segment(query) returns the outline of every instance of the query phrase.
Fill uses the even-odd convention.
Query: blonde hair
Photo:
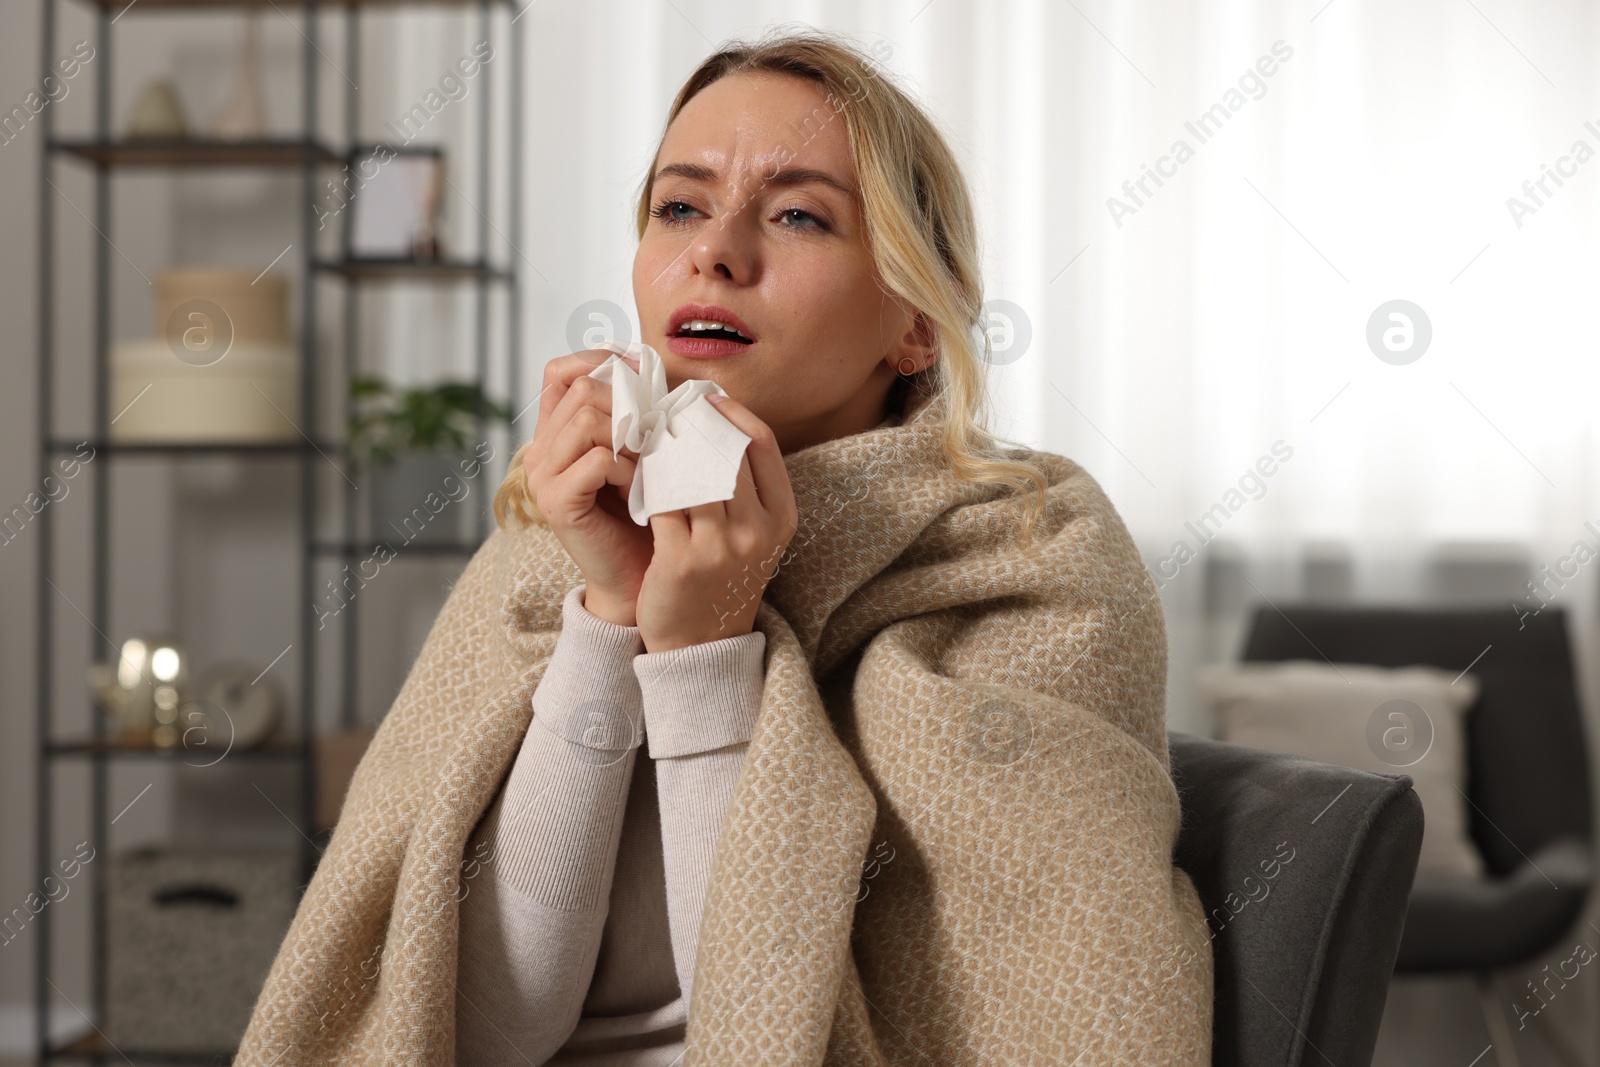
[[[1030,540],[1043,511],[1047,478],[1023,449],[1009,449],[983,426],[989,403],[984,370],[972,339],[982,311],[979,243],[971,200],[959,163],[940,132],[920,108],[847,39],[809,27],[798,31],[773,31],[756,43],[733,42],[705,60],[688,78],[673,103],[661,136],[695,94],[731,74],[768,73],[791,75],[818,84],[844,121],[857,173],[869,251],[884,287],[923,315],[937,341],[937,359],[909,378],[897,378],[888,397],[891,408],[905,403],[912,392],[938,406],[944,422],[943,447],[955,475],[969,481],[1002,486],[1029,499],[1022,535]],[[494,500],[494,514],[502,527],[513,510],[525,522],[544,522],[527,490],[523,460],[528,441],[515,452]],[[641,239],[649,223],[653,180],[660,154],[660,142],[637,199],[636,226]],[[987,331],[983,331],[985,360],[989,351]]]

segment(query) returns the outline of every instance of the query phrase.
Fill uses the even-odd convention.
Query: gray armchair
[[[1486,861],[1489,876],[1482,880],[1439,879],[1419,881],[1412,894],[1395,970],[1401,974],[1472,975],[1500,1067],[1516,1067],[1518,1060],[1505,1002],[1496,990],[1496,971],[1536,958],[1562,941],[1580,916],[1595,881],[1588,754],[1565,609],[1551,605],[1525,614],[1499,605],[1480,609],[1383,607],[1259,607],[1241,659],[1263,661],[1326,657],[1337,662],[1400,666],[1426,663],[1454,671],[1470,669],[1481,679],[1481,692],[1467,717],[1469,832]],[[1563,1062],[1576,1067],[1586,1061],[1552,1026],[1533,1027]]]
[[[1168,742],[1183,814],[1175,860],[1194,883],[1208,915],[1215,972],[1213,1062],[1218,1067],[1288,1067],[1325,1063],[1354,1067],[1370,1064],[1399,947],[1422,838],[1423,811],[1410,776],[1374,774],[1171,731]]]

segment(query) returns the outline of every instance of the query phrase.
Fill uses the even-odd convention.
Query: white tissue
[[[653,514],[733,499],[742,457],[751,438],[738,429],[705,398],[710,395],[728,395],[714,381],[688,379],[668,393],[665,369],[654,347],[635,341],[625,346],[607,340],[594,345],[614,354],[588,376],[612,385],[612,431],[614,456],[625,446],[640,455],[628,496],[630,516],[636,524],[645,525]],[[624,354],[638,359],[641,368],[637,373],[621,358]]]

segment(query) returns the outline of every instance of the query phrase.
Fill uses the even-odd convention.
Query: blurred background
[[[1600,164],[1600,4],[1467,0],[1137,3],[1084,0],[781,2],[633,0],[314,4],[209,0],[10,0],[0,11],[0,328],[7,416],[0,423],[0,917],[0,1056],[31,1064],[41,1037],[86,1058],[122,1046],[212,1055],[235,1039],[371,730],[387,711],[456,576],[492,523],[487,507],[514,445],[531,433],[543,363],[601,340],[637,339],[630,279],[634,200],[678,85],[719,44],[788,23],[845,32],[937,119],[964,163],[981,218],[995,430],[1078,461],[1108,490],[1159,584],[1170,630],[1170,727],[1329,759],[1294,709],[1248,693],[1241,661],[1254,626],[1295,609],[1471,612],[1505,634],[1444,654],[1443,675],[1349,761],[1436,780],[1428,827],[1455,825],[1455,875],[1493,881],[1509,864],[1477,850],[1498,832],[1470,801],[1487,760],[1470,682],[1508,661],[1542,679],[1514,714],[1571,742],[1561,773],[1523,760],[1515,801],[1588,843],[1600,597],[1600,369],[1594,333]],[[1489,1047],[1498,1010],[1522,1063],[1600,1063],[1600,978],[1590,966],[1600,931],[1580,862],[1578,889],[1507,966],[1395,976],[1374,1063],[1514,1063]],[[1561,655],[1519,651],[1517,634],[1549,626]],[[1490,914],[1489,940],[1527,915]],[[1383,626],[1427,626],[1423,615],[1385,616]],[[1334,667],[1309,639],[1303,660]]]

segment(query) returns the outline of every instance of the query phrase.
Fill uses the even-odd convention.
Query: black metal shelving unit
[[[318,561],[342,562],[369,554],[379,542],[359,537],[355,485],[346,477],[340,536],[318,535],[317,464],[352,461],[342,441],[305,439],[280,443],[120,442],[108,434],[111,328],[111,181],[117,171],[264,167],[298,174],[300,185],[300,424],[315,436],[317,423],[317,286],[320,279],[343,284],[341,380],[348,383],[360,350],[356,302],[362,288],[402,281],[475,288],[475,379],[489,391],[490,289],[505,290],[506,389],[513,402],[522,394],[518,353],[521,286],[514,245],[502,238],[504,263],[496,264],[490,250],[491,137],[497,129],[506,135],[506,227],[515,234],[522,219],[517,167],[522,155],[522,0],[82,0],[95,21],[94,137],[57,140],[54,107],[39,116],[42,137],[39,227],[39,464],[41,476],[51,473],[51,460],[80,446],[86,438],[65,438],[55,426],[55,169],[61,161],[92,168],[93,206],[84,217],[93,228],[92,421],[92,494],[90,646],[102,658],[118,654],[108,633],[110,588],[109,528],[110,478],[121,456],[162,457],[181,464],[187,457],[229,455],[268,462],[299,461],[299,566],[295,590],[302,607],[295,643],[301,651],[295,737],[275,736],[257,747],[230,752],[230,759],[292,763],[299,769],[298,815],[302,885],[309,881],[320,856],[314,828],[313,738],[316,730],[315,581]],[[346,159],[319,136],[320,16],[343,9],[347,72],[344,105],[345,145],[361,144],[355,82],[360,67],[363,11],[379,8],[450,8],[476,20],[485,41],[498,30],[509,55],[502,126],[494,123],[495,93],[486,83],[476,103],[478,203],[474,257],[434,262],[352,261],[320,254],[314,206],[319,172]],[[118,140],[112,133],[113,32],[116,21],[151,11],[199,14],[246,11],[269,8],[297,23],[304,42],[300,64],[303,136],[236,142],[200,140]],[[90,706],[91,734],[57,737],[54,722],[54,621],[55,509],[45,508],[38,516],[41,540],[38,584],[38,756],[36,860],[40,878],[52,871],[55,773],[59,760],[89,763],[91,840],[98,856],[109,854],[107,771],[111,760],[171,760],[172,751],[124,743],[107,734],[100,709]],[[37,914],[35,1050],[38,1064],[67,1061],[231,1062],[233,1050],[195,1051],[113,1048],[100,1029],[106,1009],[106,897],[103,861],[86,865],[92,899],[91,992],[83,1011],[94,1020],[79,1036],[58,1043],[50,1038],[52,948],[50,907]],[[340,725],[356,726],[357,610],[343,611]],[[460,543],[408,545],[401,558],[470,558],[487,534],[485,513],[478,509],[472,539]],[[41,56],[47,72],[57,57],[57,6],[69,0],[43,0]],[[487,419],[479,416],[479,439],[487,437]]]

